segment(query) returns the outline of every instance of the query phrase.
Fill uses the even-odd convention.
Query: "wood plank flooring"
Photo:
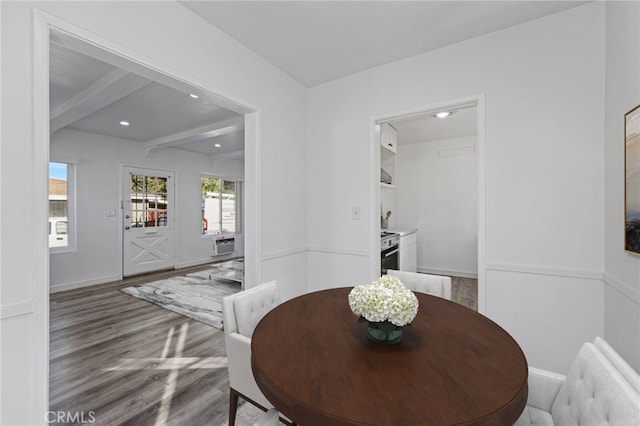
[[[69,424],[75,419],[95,420],[94,425],[220,425],[227,420],[229,392],[223,331],[211,327],[119,292],[119,288],[205,269],[206,266],[156,273],[107,284],[52,294],[50,298],[50,411],[63,414],[65,420],[54,424]],[[453,278],[452,300],[477,310],[477,280]]]
[[[460,304],[476,311],[478,311],[478,280],[476,279],[459,277],[452,276],[452,301]]]
[[[119,288],[203,269],[207,266],[156,273],[103,285],[52,294],[50,298],[50,409],[49,419],[56,417],[63,421],[54,424],[66,424],[95,419],[94,425],[220,425],[226,421],[228,410],[228,379],[223,331],[211,327],[119,292]]]

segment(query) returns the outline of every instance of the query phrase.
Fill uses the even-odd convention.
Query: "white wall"
[[[43,2],[35,4],[39,9],[71,24],[116,48],[138,56],[159,69],[258,109],[257,121],[260,151],[248,154],[255,167],[244,172],[253,182],[247,185],[247,195],[253,210],[247,213],[260,218],[262,234],[255,242],[266,260],[259,262],[270,278],[277,277],[285,294],[294,294],[307,286],[299,278],[306,275],[306,254],[285,251],[292,247],[305,247],[307,242],[306,151],[306,89],[301,85],[177,3],[159,2]],[[0,249],[1,310],[2,382],[0,390],[1,424],[28,425],[43,423],[47,405],[48,369],[48,321],[45,315],[48,297],[46,236],[45,223],[36,212],[46,212],[46,196],[34,196],[46,186],[46,178],[36,182],[33,177],[45,172],[33,169],[46,156],[34,136],[34,94],[33,64],[44,58],[32,58],[34,39],[33,2],[1,2],[2,78],[0,165],[1,200],[0,215],[2,234]],[[256,206],[256,184],[262,189],[261,205]],[[276,271],[270,267],[275,261],[279,265]],[[16,210],[16,200],[20,200],[20,208]]]
[[[362,260],[374,243],[372,220],[377,220],[380,211],[364,212],[360,221],[351,221],[350,206],[371,206],[371,175],[370,119],[483,93],[486,97],[485,125],[486,211],[486,264],[479,264],[479,273],[486,269],[486,281],[481,289],[481,299],[486,298],[485,313],[504,327],[520,343],[533,366],[565,372],[583,342],[603,333],[603,178],[602,107],[604,99],[604,4],[593,3],[498,32],[311,88],[309,107],[309,246],[333,249],[333,254],[309,252],[309,277],[311,289],[337,285],[339,279],[325,272],[344,264],[352,280],[363,282],[372,278],[370,263]],[[542,333],[539,324],[550,320],[557,326]],[[535,310],[529,309],[531,299],[544,302]],[[537,351],[541,347],[553,347],[555,351]]]
[[[624,133],[623,118],[625,113],[640,103],[640,4],[636,2],[606,2],[606,64],[605,141],[605,239],[604,243],[605,271],[605,337],[625,358],[636,370],[640,372],[640,257],[624,252]]]
[[[77,247],[76,251],[52,254],[50,261],[50,284],[52,292],[120,279],[122,272],[121,236],[122,223],[120,204],[122,178],[120,174],[122,165],[175,171],[177,232],[176,249],[178,268],[212,261],[212,238],[203,237],[201,233],[201,216],[200,179],[203,174],[232,177],[243,177],[243,163],[231,161],[225,168],[212,166],[207,156],[169,148],[157,151],[152,158],[147,158],[141,143],[68,129],[61,129],[54,134],[51,141],[51,157],[58,155],[77,158],[79,162],[76,167],[77,219]],[[113,209],[119,214],[115,217],[107,217],[107,209]]]
[[[417,228],[417,261],[418,271],[422,272],[469,277],[477,276],[477,237],[478,173],[476,149],[476,136],[471,136],[445,140],[399,145],[396,166],[396,226],[403,228]]]

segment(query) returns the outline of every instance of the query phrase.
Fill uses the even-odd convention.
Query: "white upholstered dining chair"
[[[387,270],[387,275],[394,276],[401,280],[410,290],[437,296],[451,301],[451,277],[405,271]]]
[[[225,342],[227,357],[230,388],[229,421],[229,426],[234,426],[239,397],[266,411],[272,406],[259,389],[254,379],[251,368],[251,337],[256,326],[263,316],[280,303],[281,299],[276,281],[271,281],[224,298],[222,303],[223,313],[223,324],[225,335]]]
[[[593,343],[587,342],[583,344],[566,376],[540,369],[529,367],[528,392],[527,404],[520,418],[516,421],[515,426],[564,426],[571,425],[640,426],[640,375],[603,339],[597,336]]]

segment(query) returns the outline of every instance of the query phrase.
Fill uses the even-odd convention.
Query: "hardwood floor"
[[[476,279],[459,277],[452,276],[452,299],[450,300],[472,309],[478,312],[478,280]]]
[[[204,269],[206,265],[185,270],[156,273],[103,285],[52,294],[50,300],[50,409],[49,420],[60,419],[56,424],[90,422],[97,425],[220,425],[226,421],[228,406],[228,379],[223,331],[211,327],[119,292],[119,288]]]
[[[206,269],[206,266],[155,273],[107,284],[52,294],[50,298],[50,409],[49,420],[60,417],[60,424],[79,423],[83,420],[94,425],[206,425],[219,426],[227,420],[229,394],[223,331],[209,326],[119,292],[119,288]],[[454,277],[452,285],[453,300],[477,310],[477,281]]]

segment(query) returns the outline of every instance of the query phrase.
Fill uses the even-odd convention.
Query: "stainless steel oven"
[[[381,275],[386,274],[387,269],[391,269],[398,270],[399,262],[399,235],[394,233],[386,232],[381,232]]]

